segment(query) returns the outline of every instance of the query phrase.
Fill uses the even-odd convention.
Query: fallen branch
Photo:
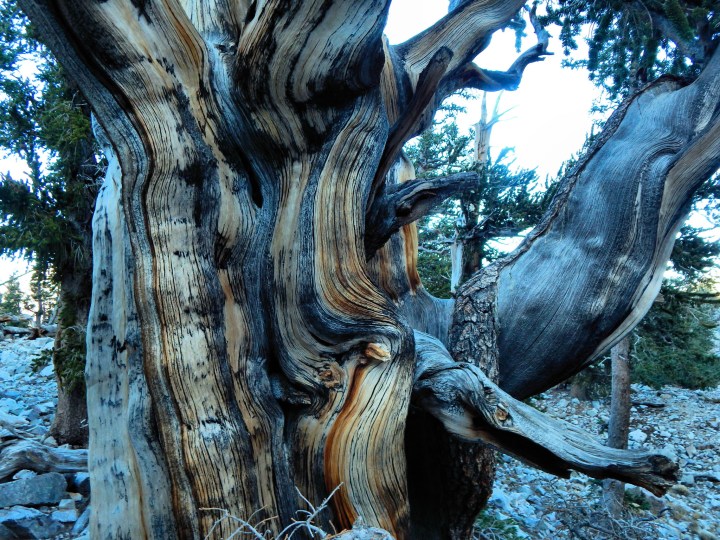
[[[560,477],[569,477],[570,470],[575,470],[596,478],[612,478],[643,487],[657,495],[662,495],[678,479],[678,466],[668,456],[647,451],[614,449],[605,446],[590,434],[572,424],[546,416],[537,410],[514,399],[495,385],[474,365],[454,362],[443,345],[433,337],[416,331],[416,352],[417,370],[413,393],[413,401],[441,421],[448,431],[465,440],[486,443],[535,467]]]
[[[7,324],[5,323],[20,324],[29,323],[32,319],[31,315],[19,315],[9,314],[0,314],[0,323]]]
[[[664,403],[651,401],[633,401],[630,403],[634,406],[644,406],[652,408],[663,408],[666,406]]]
[[[0,481],[7,479],[20,470],[27,469],[40,473],[54,472],[63,473],[71,473],[83,471],[87,471],[88,467],[87,462],[88,451],[84,449],[55,448],[31,440],[22,439],[3,444],[0,450]]]
[[[57,325],[43,325],[40,327],[27,327],[5,326],[0,326],[0,329],[4,335],[20,335],[27,336],[29,340],[44,336],[49,336],[51,337],[55,335],[57,331]]]

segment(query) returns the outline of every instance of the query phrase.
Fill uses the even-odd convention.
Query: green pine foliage
[[[433,215],[425,217],[418,222],[418,239],[419,243],[418,258],[418,270],[421,276],[423,285],[429,293],[439,298],[451,298],[450,288],[451,274],[450,246],[455,230],[455,224],[459,212],[457,201],[448,201]]]
[[[35,308],[46,314],[53,301],[47,296],[55,287],[59,292],[62,307],[59,318],[61,337],[56,344],[55,355],[56,370],[69,391],[81,385],[85,354],[84,332],[77,329],[86,323],[91,291],[91,226],[94,203],[105,168],[91,130],[90,109],[79,91],[68,82],[61,68],[48,51],[33,35],[32,28],[13,0],[0,0],[0,151],[23,165],[18,172],[0,171],[0,255],[24,256],[33,263],[35,275]]]
[[[0,46],[0,146],[6,155],[13,155],[24,164],[25,171],[20,174],[6,172],[0,176],[0,255],[15,255],[20,253],[37,264],[41,273],[46,273],[51,266],[60,280],[65,273],[74,272],[79,265],[90,267],[89,238],[88,234],[100,165],[93,146],[88,107],[78,92],[68,88],[60,68],[45,49],[33,39],[29,32],[27,22],[12,2],[2,2],[3,22]]]
[[[417,176],[422,178],[443,176],[464,171],[478,172],[479,180],[477,186],[457,199],[448,200],[432,215],[418,221],[419,241],[418,268],[425,287],[431,294],[443,298],[450,298],[450,277],[451,271],[450,248],[456,235],[461,235],[465,243],[466,259],[473,260],[472,267],[462,273],[465,277],[502,254],[494,241],[517,237],[537,223],[551,199],[552,191],[540,182],[534,170],[514,169],[512,165],[512,149],[503,149],[495,160],[484,163],[475,163],[472,157],[473,132],[461,134],[456,121],[457,109],[443,109],[433,126],[408,145],[405,151],[415,165]]]
[[[17,275],[13,274],[8,281],[4,283],[4,291],[0,295],[0,315],[20,316],[23,312],[23,307],[28,302],[28,297],[22,290]]]
[[[550,0],[545,2],[547,13],[542,19],[545,24],[555,23],[560,27],[559,36],[564,53],[569,56],[578,49],[578,38],[587,35],[588,55],[585,59],[567,61],[568,66],[587,68],[590,79],[606,90],[611,101],[622,99],[643,85],[665,74],[681,77],[695,77],[720,41],[720,11],[716,0],[681,1],[677,0],[622,1],[608,0],[584,2]]]
[[[511,518],[503,518],[486,508],[478,516],[475,523],[476,537],[480,540],[520,540],[526,537],[521,532],[518,522]]]
[[[676,288],[677,283],[668,283],[662,290],[662,302],[656,303],[637,329],[633,355],[632,376],[634,381],[658,388],[664,385],[675,385],[691,389],[713,387],[720,384],[720,358],[716,352],[715,337],[717,325],[717,314],[714,305],[707,303],[708,296],[704,296],[703,291],[689,291]]]
[[[54,318],[58,295],[58,286],[50,272],[41,268],[36,267],[33,273],[30,283],[30,291],[29,300],[26,304],[26,309],[34,314],[37,322],[44,323],[51,322],[55,322]]]

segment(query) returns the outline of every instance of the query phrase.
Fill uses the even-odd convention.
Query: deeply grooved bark
[[[474,526],[475,518],[486,503],[492,491],[495,469],[495,451],[485,446],[442,437],[441,426],[431,424],[434,434],[428,438],[435,442],[430,444],[425,451],[431,456],[436,455],[436,467],[443,471],[441,477],[444,489],[438,490],[429,485],[422,486],[426,501],[422,506],[419,519],[431,523],[443,522],[442,535],[455,539],[470,538]],[[493,266],[465,284],[457,296],[453,313],[453,320],[448,345],[452,356],[479,367],[492,381],[497,381],[499,372],[499,361],[495,315],[496,289],[498,266]],[[438,531],[426,536],[433,539]]]
[[[242,519],[263,520],[272,535],[290,523],[298,504],[297,488],[314,503],[342,484],[319,521],[329,529],[351,526],[356,517],[401,539],[464,537],[489,491],[492,476],[486,450],[451,437],[492,444],[562,475],[572,466],[596,475],[628,476],[660,492],[675,470],[663,457],[606,453],[573,430],[538,417],[495,387],[478,365],[516,394],[530,393],[577,369],[626,331],[642,313],[694,188],[720,163],[720,53],[715,53],[698,80],[684,88],[660,81],[625,106],[597,147],[560,189],[554,207],[517,253],[467,282],[456,301],[435,299],[423,289],[417,271],[417,234],[412,221],[462,182],[416,181],[400,149],[449,89],[468,82],[468,63],[523,4],[516,0],[472,0],[463,2],[437,24],[397,48],[382,38],[389,1],[286,1],[164,0],[155,2],[20,0],[39,30],[79,82],[108,136],[109,171],[95,217],[95,262],[87,376],[91,434],[89,463],[93,486],[93,535],[105,538],[229,537],[236,530],[233,520],[216,521],[218,509]],[[535,440],[520,446],[539,425],[563,443],[559,447],[540,430]],[[422,483],[423,468],[432,462],[437,485]],[[584,265],[564,255],[575,252],[589,257]],[[536,49],[517,66],[542,54]]]

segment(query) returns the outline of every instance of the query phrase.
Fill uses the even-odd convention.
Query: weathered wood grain
[[[20,470],[27,469],[40,473],[55,472],[64,474],[87,470],[88,451],[84,449],[57,448],[47,446],[37,441],[26,439],[4,441],[0,446],[0,481],[4,481]]]
[[[242,519],[266,519],[272,532],[283,530],[299,504],[296,487],[311,500],[322,500],[342,483],[320,525],[346,530],[358,518],[399,538],[440,538],[464,531],[489,490],[476,482],[474,453],[448,485],[475,500],[449,519],[422,512],[429,499],[417,490],[418,432],[435,421],[434,438],[447,442],[448,431],[473,441],[482,440],[472,421],[492,426],[494,442],[518,452],[511,432],[485,416],[476,391],[489,387],[477,366],[505,373],[510,390],[532,392],[552,378],[573,371],[634,321],[655,278],[692,188],[717,160],[717,81],[709,76],[682,90],[657,84],[623,110],[631,125],[618,121],[601,145],[592,158],[564,186],[554,208],[518,254],[467,283],[456,302],[435,300],[423,289],[417,270],[417,234],[411,222],[457,186],[453,181],[417,181],[399,149],[424,126],[448,88],[472,84],[470,61],[523,4],[514,0],[463,1],[436,25],[402,45],[392,47],[382,37],[389,1],[229,2],[225,0],[160,0],[156,2],[20,0],[39,30],[79,82],[108,136],[113,158],[96,214],[93,310],[88,340],[88,397],[92,412],[90,462],[94,493],[93,535],[103,538],[229,537],[232,523],[214,524],[214,515],[203,508],[219,508]],[[415,330],[426,332],[449,346],[455,358],[468,361],[425,374],[421,404],[442,422],[410,407],[417,360]],[[575,434],[552,455],[542,454],[539,465],[564,473],[568,464],[604,474],[613,466],[595,470],[590,458],[575,459],[564,450],[579,445]],[[520,409],[511,409],[526,432],[540,421]],[[513,76],[546,51],[541,46],[520,59]],[[456,415],[456,396],[478,407]],[[688,133],[673,129],[687,117],[692,119]],[[518,390],[512,384],[525,376],[535,382]],[[559,352],[546,346],[553,341],[566,343]],[[457,457],[464,443],[450,443]],[[598,267],[582,272],[585,259]]]
[[[416,333],[418,368],[414,391],[414,399],[439,419],[449,431],[466,440],[480,440],[552,474],[568,477],[571,469],[599,478],[615,478],[643,487],[660,496],[678,479],[678,466],[668,456],[643,450],[623,450],[604,446],[590,434],[564,421],[550,418],[530,406],[516,400],[493,384],[481,370],[471,364],[455,362],[441,343],[432,337]]]
[[[153,424],[150,397],[143,370],[143,351],[132,283],[132,257],[128,240],[128,230],[120,200],[121,173],[119,163],[98,129],[96,130],[108,160],[106,176],[98,197],[93,218],[93,292],[87,336],[86,389],[89,414],[88,419],[90,434],[88,466],[93,493],[93,510],[89,527],[95,538],[151,538],[159,540],[176,536],[176,523],[172,512],[171,491],[166,464]]]
[[[532,233],[499,277],[498,317],[500,325],[501,386],[514,396],[525,397],[550,387],[581,369],[630,331],[650,307],[659,290],[665,266],[676,235],[688,211],[691,194],[720,164],[717,133],[720,90],[720,55],[716,53],[701,77],[688,87],[670,80],[658,82],[629,101],[607,128],[603,138],[560,188],[560,199],[536,233]]]

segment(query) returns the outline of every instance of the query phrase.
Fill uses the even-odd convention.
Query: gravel
[[[720,538],[720,439],[717,432],[720,421],[720,387],[710,390],[689,390],[672,387],[655,390],[646,386],[632,385],[632,395],[631,424],[629,442],[631,449],[641,447],[662,449],[678,458],[682,475],[681,482],[660,499],[642,488],[626,485],[626,514],[619,519],[611,519],[604,510],[601,482],[575,473],[568,479],[561,479],[531,468],[509,457],[500,456],[495,490],[486,512],[496,519],[515,523],[517,536],[536,539],[691,539],[711,540]],[[568,419],[602,438],[606,438],[609,399],[581,402],[562,390],[553,390],[530,400],[532,405],[554,417]]]

